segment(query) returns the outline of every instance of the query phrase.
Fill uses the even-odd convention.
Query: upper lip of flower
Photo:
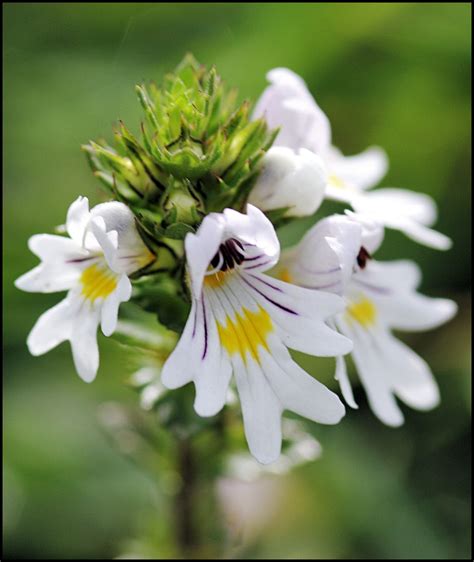
[[[191,280],[191,289],[195,298],[200,298],[204,277],[212,273],[214,269],[239,267],[266,270],[273,266],[278,260],[280,249],[279,243],[271,223],[257,208],[249,204],[245,215],[231,209],[226,209],[222,214],[212,213],[206,217],[196,234],[188,234],[185,240],[185,245],[188,268]]]

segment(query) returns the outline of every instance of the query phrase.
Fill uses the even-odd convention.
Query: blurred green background
[[[405,410],[407,423],[398,431],[382,426],[370,412],[360,389],[355,393],[361,409],[349,412],[339,427],[305,426],[323,443],[323,457],[274,482],[283,499],[268,505],[269,521],[240,547],[239,556],[250,558],[470,558],[470,249],[471,211],[470,170],[470,89],[471,7],[468,3],[312,4],[161,4],[5,3],[4,8],[4,368],[4,557],[10,559],[45,558],[111,558],[135,553],[142,558],[170,554],[169,495],[163,492],[159,474],[150,474],[124,458],[100,427],[96,411],[103,402],[117,401],[133,407],[137,395],[123,384],[134,368],[124,349],[100,336],[102,366],[95,384],[85,385],[75,374],[67,344],[38,359],[29,355],[24,340],[38,315],[62,296],[24,294],[14,288],[13,280],[37,263],[27,248],[27,237],[63,223],[68,205],[81,193],[97,204],[104,197],[79,148],[82,143],[101,136],[111,139],[113,123],[120,117],[136,132],[141,114],[132,87],[141,80],[158,79],[190,51],[204,64],[215,64],[227,82],[238,87],[242,97],[256,98],[265,86],[265,73],[274,66],[287,66],[301,74],[332,121],[334,142],[346,153],[356,153],[371,144],[381,144],[390,155],[391,167],[385,185],[405,187],[430,193],[440,208],[439,229],[454,238],[454,248],[445,254],[421,247],[390,231],[378,259],[406,257],[418,260],[424,272],[423,292],[454,298],[460,306],[459,315],[447,325],[431,333],[403,336],[431,365],[442,390],[442,405],[430,414]],[[333,386],[331,367],[303,357],[303,365]],[[284,244],[295,241],[313,219],[302,221],[282,234]]]

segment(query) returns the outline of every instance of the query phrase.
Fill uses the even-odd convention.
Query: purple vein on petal
[[[257,276],[253,274],[248,274],[249,276],[258,281],[259,281],[272,289],[277,291],[279,292],[283,292],[281,288],[278,287],[273,285],[264,279],[259,276]]]
[[[86,257],[76,258],[73,259],[65,260],[65,263],[79,263],[83,262],[88,261],[95,258],[97,256],[90,256]]]
[[[241,279],[250,287],[259,294],[266,300],[275,306],[291,314],[299,316],[299,314],[295,311],[284,306],[270,298],[256,287],[249,282],[246,278],[241,276]]]
[[[206,310],[205,305],[205,301],[204,297],[201,299],[203,312],[204,322],[204,347],[203,354],[201,358],[203,361],[207,353],[208,340],[207,325]]]
[[[245,262],[249,261],[253,261],[257,259],[259,259],[266,256],[266,254],[259,254],[257,255],[249,258],[245,258]]]
[[[266,265],[272,262],[271,258],[260,263],[254,264],[249,267],[244,267],[244,268],[246,271],[258,268]]]
[[[196,329],[197,323],[197,312],[198,306],[199,305],[195,306],[194,315],[194,321],[192,334],[192,338],[196,337],[195,336]]]

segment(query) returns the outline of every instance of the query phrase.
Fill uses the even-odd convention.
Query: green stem
[[[198,543],[195,521],[194,504],[197,478],[194,454],[192,443],[190,438],[183,438],[178,443],[177,460],[178,470],[182,480],[182,484],[180,489],[175,498],[175,508],[177,543],[181,557],[187,558],[194,553]]]

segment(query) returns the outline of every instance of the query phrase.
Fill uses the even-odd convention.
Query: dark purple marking
[[[269,302],[274,305],[286,312],[298,316],[300,315],[295,311],[284,306],[275,301],[266,295],[261,291],[250,283],[248,280],[243,277],[242,276],[242,280],[249,286]]]
[[[245,260],[243,248],[238,240],[231,238],[220,244],[217,252],[211,260],[211,265],[215,268],[219,267],[221,271],[225,271],[229,269],[233,269],[236,265],[239,265]]]
[[[372,257],[370,253],[368,252],[364,246],[361,246],[359,253],[356,259],[358,264],[361,269],[364,269],[366,266],[367,260],[371,259]]]
[[[196,329],[197,323],[197,309],[198,307],[196,305],[195,309],[194,318],[194,322],[192,334],[192,338],[196,337],[195,336]]]
[[[260,254],[258,255],[253,257],[247,258],[245,258],[244,262],[251,261],[255,261],[253,260],[259,259],[263,257],[266,257],[266,254]]]
[[[259,281],[269,287],[279,292],[283,292],[282,289],[273,285],[260,277],[256,276],[252,274],[249,274],[252,278]]]
[[[79,263],[90,260],[95,258],[97,256],[88,256],[90,257],[78,258],[68,260],[67,259],[65,263]]]
[[[251,270],[260,267],[264,266],[272,262],[272,260],[270,259],[259,263],[255,264],[249,267],[244,267],[245,270]]]
[[[203,296],[201,301],[202,303],[204,322],[204,347],[203,356],[202,354],[201,360],[205,360],[204,359],[207,353],[208,341],[207,322],[206,315],[206,311],[204,298]]]

